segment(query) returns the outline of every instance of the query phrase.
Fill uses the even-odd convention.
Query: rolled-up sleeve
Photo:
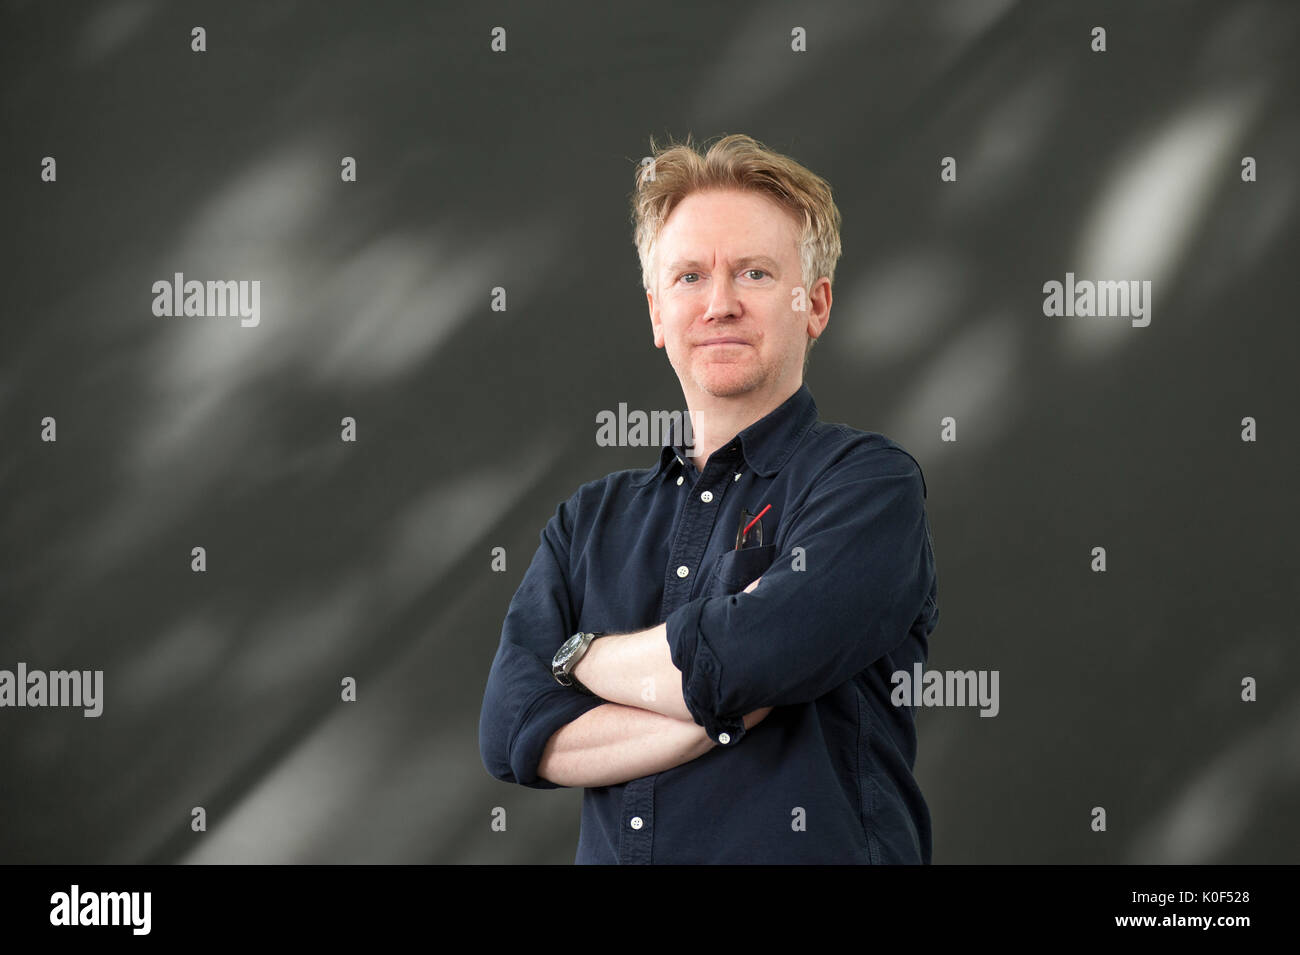
[[[480,754],[486,770],[497,779],[539,789],[561,788],[536,774],[542,753],[553,732],[606,701],[557,684],[551,672],[551,661],[556,651],[576,629],[576,617],[571,596],[569,572],[569,535],[566,511],[573,501],[560,504],[542,532],[540,544],[509,606],[498,649],[489,673],[480,716],[479,733]]]
[[[706,727],[730,722],[757,708],[811,702],[837,687],[901,644],[922,614],[935,583],[935,568],[925,507],[925,484],[919,467],[908,453],[893,448],[855,449],[819,477],[786,527],[777,527],[777,556],[752,592],[697,598],[674,610],[665,621],[673,663],[682,671],[685,703],[697,722]]]

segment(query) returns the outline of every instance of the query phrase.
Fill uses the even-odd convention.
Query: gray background
[[[928,484],[942,610],[929,667],[1000,670],[1001,714],[922,709],[917,773],[934,815],[934,862],[1295,862],[1300,841],[1300,661],[1294,636],[1297,178],[1297,6],[1287,3],[1019,3],[497,4],[487,9],[410,3],[5,3],[0,31],[5,290],[0,336],[0,667],[104,669],[105,712],[0,709],[0,862],[571,862],[581,791],[535,792],[490,779],[477,755],[478,707],[506,608],[556,504],[584,481],[654,460],[654,450],[595,446],[597,410],[681,408],[681,391],[663,352],[653,349],[627,211],[634,167],[655,139],[746,132],[829,179],[845,220],[832,317],[806,379],[826,419],[888,434],[920,459]],[[1152,323],[1044,317],[1041,286],[1070,270],[1081,278],[1152,279]],[[151,284],[179,270],[191,278],[261,280],[262,322],[153,317]],[[357,157],[359,182],[339,182],[340,157]],[[207,27],[208,53],[189,52],[191,26]],[[958,158],[958,182],[939,182],[940,157]],[[339,702],[340,678],[358,678],[358,703]],[[338,441],[342,416],[358,419],[359,442]],[[808,29],[808,53],[788,51],[792,26]],[[58,418],[58,444],[38,441],[45,415]],[[505,26],[509,52],[489,53],[489,31]],[[1092,26],[1108,28],[1108,53],[1089,50]],[[1259,702],[1239,700],[1242,676],[1259,680]],[[58,159],[57,185],[37,178],[45,155]],[[1259,182],[1240,182],[1243,155],[1258,159]],[[939,441],[940,418],[958,419],[958,442]],[[192,546],[208,548],[207,573],[190,572]],[[208,832],[190,832],[191,807],[207,808]],[[1107,808],[1108,832],[1089,830],[1091,807]],[[1256,444],[1238,438],[1245,415],[1260,422]],[[490,572],[492,547],[507,548],[508,572]],[[1108,573],[1088,570],[1096,545],[1107,547]],[[509,290],[506,313],[488,308],[493,286]],[[489,830],[494,806],[507,808],[508,831]]]

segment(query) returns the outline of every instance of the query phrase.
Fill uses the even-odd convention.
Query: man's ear
[[[650,315],[651,320],[653,340],[656,348],[664,348],[665,342],[662,325],[658,315],[658,309],[653,291],[646,290],[648,310]]]
[[[829,320],[832,298],[830,282],[826,277],[822,277],[815,283],[809,299],[809,306],[806,330],[809,336],[815,339],[821,336]]]

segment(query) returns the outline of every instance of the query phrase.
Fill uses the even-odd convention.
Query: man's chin
[[[732,370],[716,367],[699,372],[694,376],[696,385],[699,390],[714,397],[731,397],[747,394],[758,388],[762,382],[762,375],[757,373],[752,369],[742,369],[737,367]]]

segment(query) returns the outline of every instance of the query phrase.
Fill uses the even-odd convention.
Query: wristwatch
[[[590,695],[594,695],[573,676],[573,670],[584,655],[593,640],[605,634],[590,632],[579,632],[570,637],[557,651],[552,662],[552,673],[557,682],[564,686],[571,686]]]

